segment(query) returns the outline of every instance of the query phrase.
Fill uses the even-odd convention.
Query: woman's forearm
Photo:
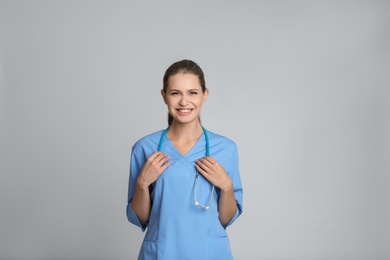
[[[228,188],[224,189],[221,189],[218,206],[219,215],[219,219],[221,223],[225,228],[227,225],[234,216],[237,210],[237,206],[234,194],[234,189],[232,183]]]
[[[143,226],[148,222],[150,214],[151,208],[151,204],[149,192],[149,187],[138,180],[136,184],[136,185],[132,201],[132,207],[139,220],[141,225]]]

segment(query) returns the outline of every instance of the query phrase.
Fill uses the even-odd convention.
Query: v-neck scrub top
[[[163,259],[171,260],[180,259],[194,259],[198,260],[213,259],[233,259],[226,228],[222,226],[218,217],[218,202],[220,190],[216,188],[209,210],[194,205],[194,185],[196,173],[195,162],[206,155],[206,143],[204,133],[186,155],[182,155],[165,135],[162,150],[169,157],[170,165],[149,188],[150,196],[152,205],[149,222],[142,226],[132,208],[132,200],[137,178],[147,158],[157,150],[163,130],[144,137],[134,144],[131,156],[127,211],[128,221],[140,227],[142,231],[147,230],[141,247],[138,259],[144,260]],[[243,191],[239,172],[238,153],[236,144],[227,138],[208,131],[210,149],[210,153],[223,167],[230,177],[233,183],[235,197],[237,205],[237,211],[227,226],[231,225],[239,216],[242,212]],[[211,195],[212,185],[199,173],[197,185],[197,201],[204,205],[208,204]]]

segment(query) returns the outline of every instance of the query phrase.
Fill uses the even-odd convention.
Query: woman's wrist
[[[138,177],[137,180],[136,185],[139,189],[144,190],[148,189],[149,188],[149,184],[146,183],[142,178],[143,177]]]
[[[234,190],[232,181],[229,178],[229,181],[224,185],[220,187],[220,190],[223,192],[230,192]]]

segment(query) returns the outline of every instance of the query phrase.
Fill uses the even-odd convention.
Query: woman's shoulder
[[[137,149],[144,148],[153,147],[153,149],[157,150],[158,144],[160,140],[162,133],[165,130],[161,130],[148,134],[141,138],[137,141],[135,143],[133,146],[133,149]]]
[[[209,136],[210,142],[214,143],[215,144],[222,144],[226,147],[234,148],[234,149],[236,148],[236,144],[234,141],[227,137],[223,135],[215,133],[211,131],[207,131],[207,132]]]

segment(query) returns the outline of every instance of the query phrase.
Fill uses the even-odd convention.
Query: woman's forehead
[[[188,73],[181,73],[170,76],[168,82],[169,82],[168,87],[170,89],[201,89],[199,79],[196,75]]]

